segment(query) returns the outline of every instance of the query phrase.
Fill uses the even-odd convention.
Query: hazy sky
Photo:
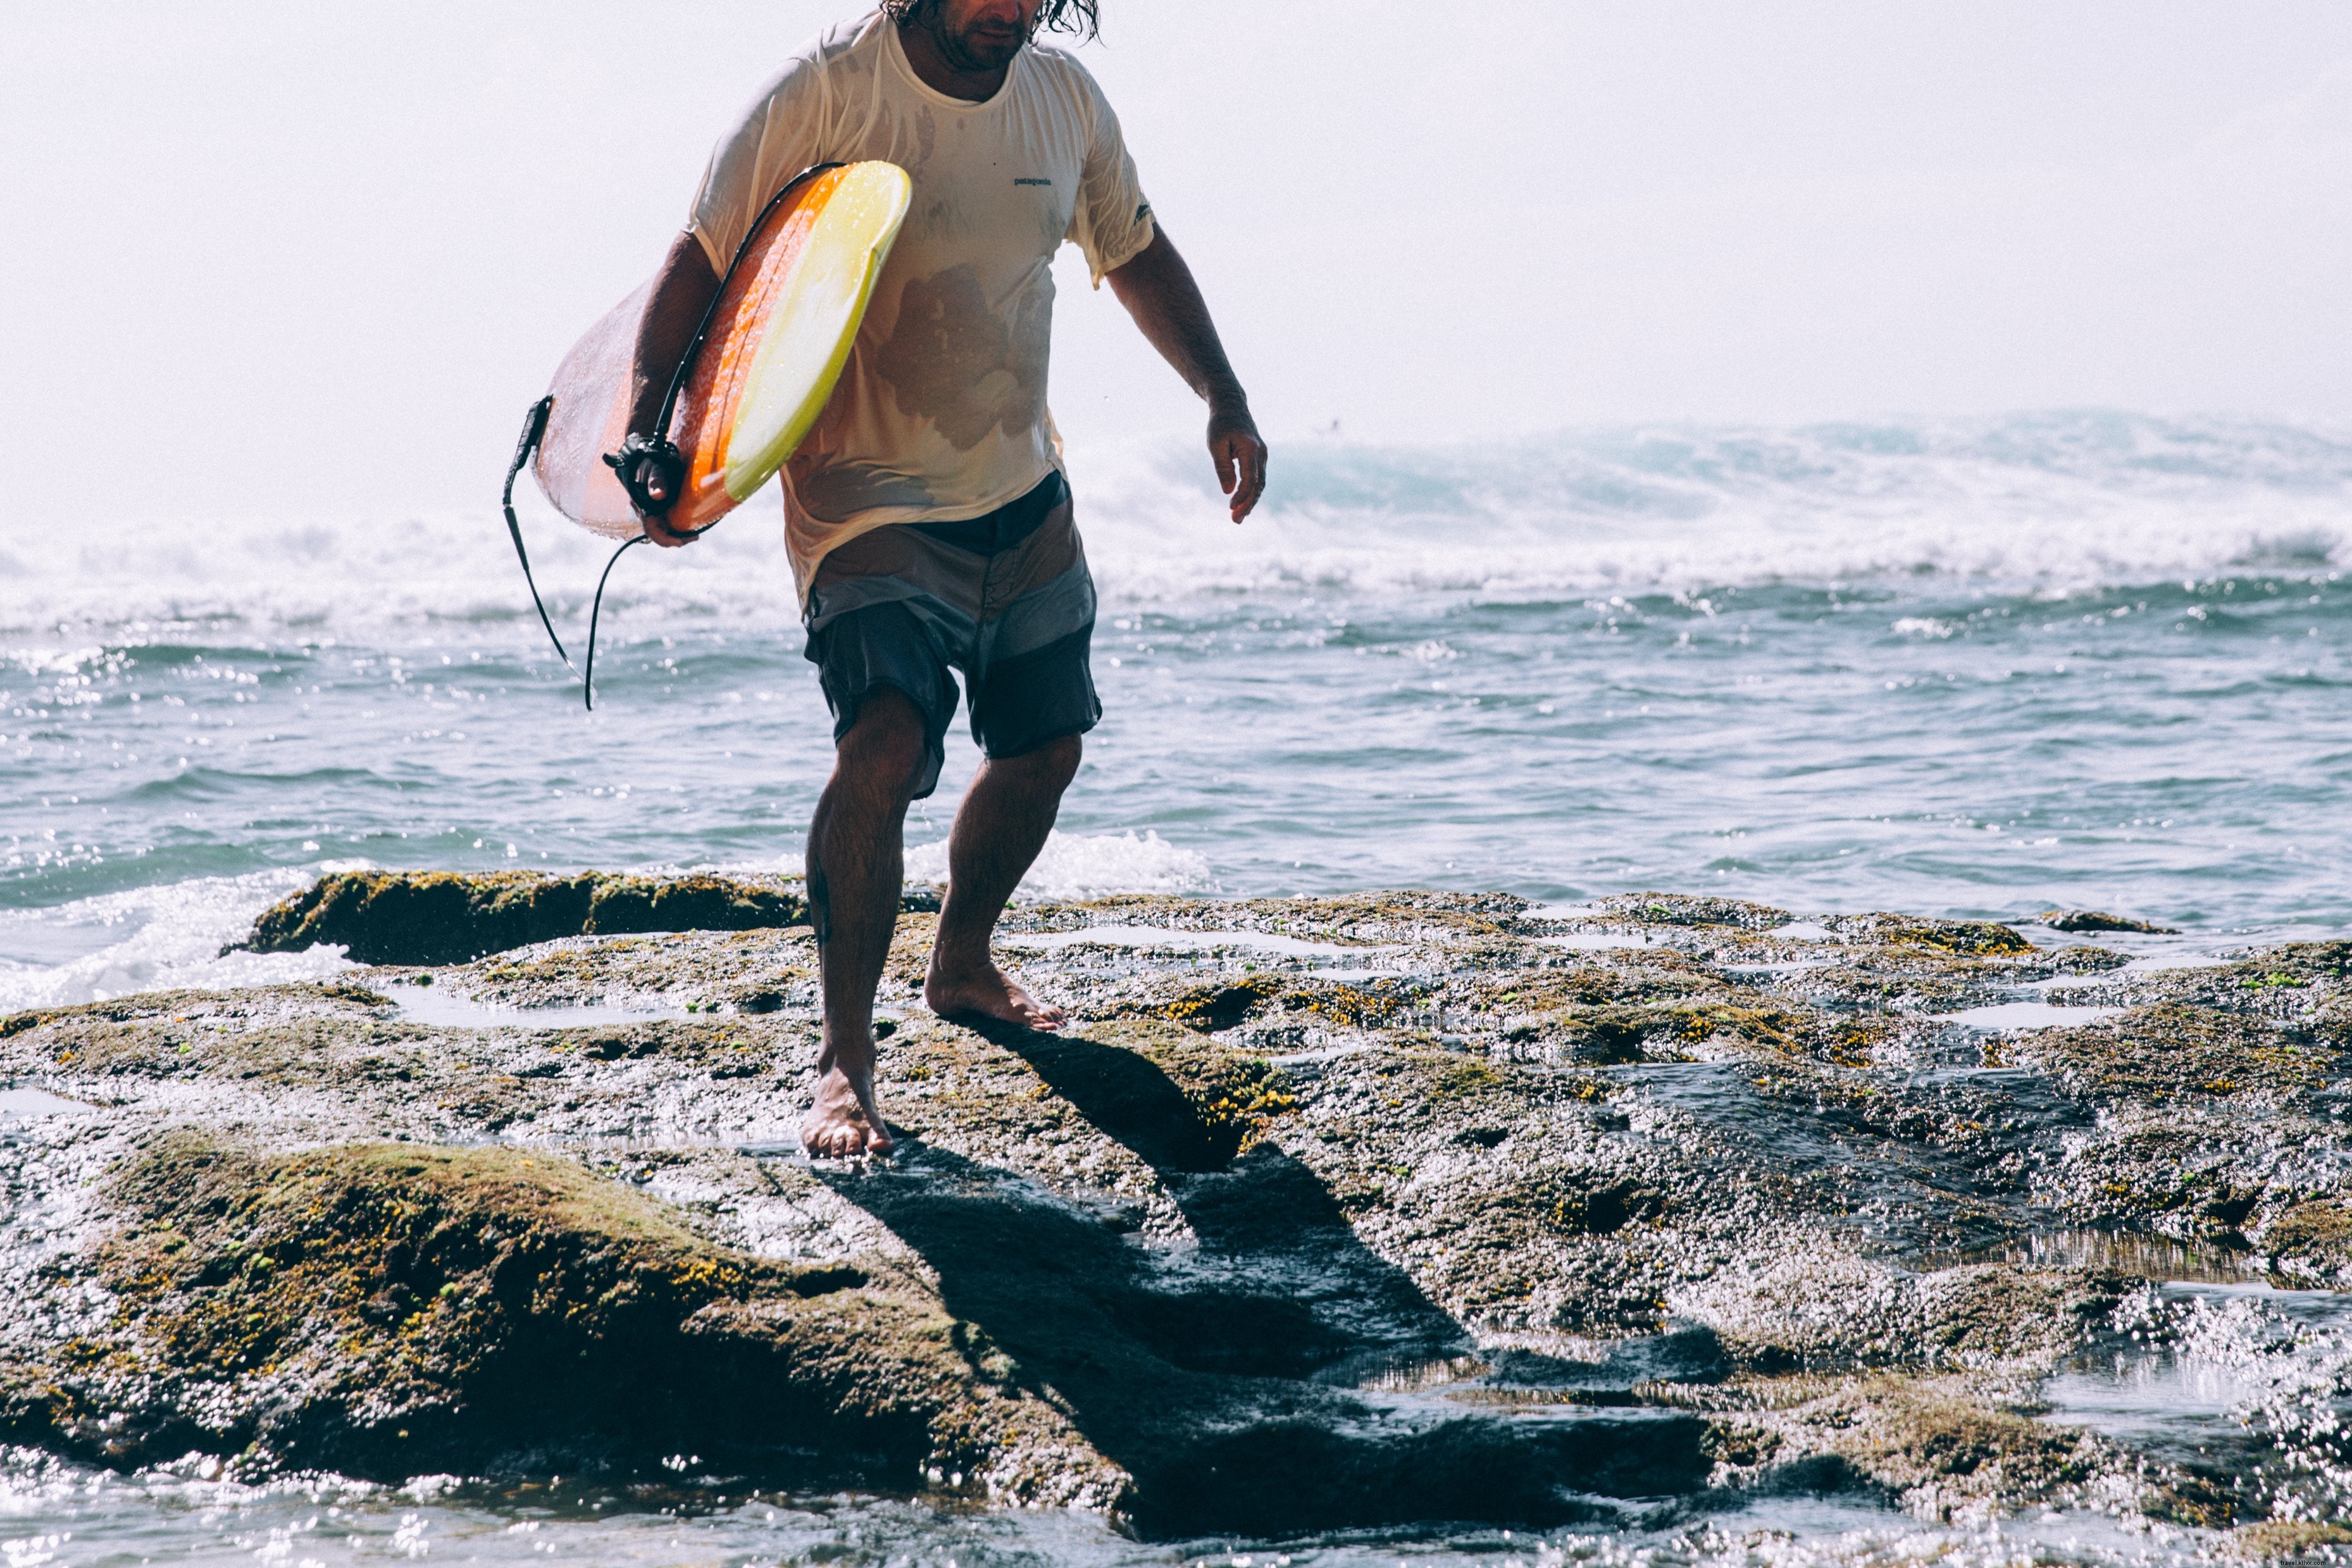
[[[1684,418],[1773,421],[2086,404],[2352,419],[2352,6],[2336,0],[2219,3],[1560,0],[1105,0],[1106,40],[1083,54],[1119,110],[1155,206],[1197,268],[1270,436],[1329,426],[1374,439],[1463,438],[1572,424]],[[710,145],[775,64],[850,0],[471,1],[93,0],[0,8],[8,89],[0,95],[0,409],[20,480],[0,490],[7,526],[79,527],[104,514],[369,514],[488,502],[524,408],[578,332],[651,269],[680,220]],[[1137,342],[1113,302],[1065,266],[1053,400],[1074,444],[1192,426],[1190,397]]]

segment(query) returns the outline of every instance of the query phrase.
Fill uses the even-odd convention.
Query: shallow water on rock
[[[2067,1230],[2038,1234],[1969,1255],[1919,1259],[1918,1268],[1937,1268],[1966,1263],[2001,1262],[2033,1268],[2082,1268],[2110,1270],[2142,1279],[2167,1280],[2170,1286],[2245,1284],[2262,1272],[2261,1259],[2252,1254],[2209,1245],[2190,1245],[2158,1237],[2086,1230]]]
[[[403,1019],[434,1027],[477,1029],[512,1028],[539,1031],[622,1026],[688,1016],[684,1008],[638,1005],[627,1007],[601,1005],[523,1007],[480,1002],[455,991],[422,986],[395,987],[394,997]]]
[[[1137,925],[1099,925],[1071,931],[1008,933],[1000,939],[1000,945],[1015,950],[1051,951],[1088,944],[1140,949],[1163,949],[1181,952],[1213,952],[1237,948],[1309,959],[1360,959],[1377,949],[1312,942],[1278,933],[1241,931],[1205,931]]]
[[[2336,1518],[2352,1494],[2352,1440],[2347,1440],[2346,1416],[2352,1414],[2352,1296],[2240,1282],[2179,1281],[2145,1290],[2118,1313],[2116,1333],[2076,1356],[2042,1388],[2053,1423],[2088,1427],[2150,1458],[2206,1479],[2241,1508],[2250,1506],[2280,1519]]]
[[[1481,1564],[1481,1568],[1664,1568],[1680,1563],[1722,1568],[1874,1567],[1929,1562],[1962,1568],[2078,1563],[2097,1568],[2188,1561],[2202,1542],[2198,1531],[2129,1529],[2094,1512],[2057,1512],[1987,1526],[1934,1526],[1845,1499],[1765,1498],[1723,1514],[1660,1518],[1632,1530],[1534,1532],[1477,1526],[1354,1531],[1273,1541],[1138,1542],[1095,1517],[1052,1510],[1003,1512],[928,1499],[731,1492],[723,1479],[693,1475],[690,1455],[674,1487],[620,1487],[547,1476],[491,1485],[436,1477],[391,1489],[328,1475],[256,1487],[160,1470],[120,1477],[16,1450],[0,1468],[0,1548],[9,1567],[138,1563],[309,1564],[366,1560],[601,1565],[839,1563],[859,1568],[1395,1568],[1399,1565]]]
[[[1599,952],[1634,949],[1656,944],[1654,935],[1634,931],[1601,931],[1570,932],[1535,939],[1542,945],[1557,947],[1574,952]]]
[[[2128,1011],[2124,1007],[2087,1005],[2063,1005],[2043,1001],[2017,1001],[1979,1006],[1936,1016],[1937,1021],[1987,1030],[2004,1030],[2076,1026],[2098,1022]]]
[[[0,1088],[0,1124],[61,1113],[86,1110],[89,1107],[35,1088]]]

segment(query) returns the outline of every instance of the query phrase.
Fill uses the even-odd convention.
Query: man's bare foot
[[[870,1070],[854,1077],[837,1064],[825,1068],[816,1087],[814,1105],[803,1123],[801,1135],[805,1149],[812,1157],[845,1159],[886,1152],[894,1146],[874,1092]]]
[[[938,1016],[950,1019],[960,1014],[977,1014],[1042,1033],[1057,1029],[1066,1021],[1063,1011],[1038,1000],[991,962],[976,969],[947,970],[935,957],[925,985],[925,1003]]]

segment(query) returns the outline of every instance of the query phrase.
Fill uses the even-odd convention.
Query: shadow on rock
[[[1162,1536],[1223,1531],[1260,1533],[1444,1519],[1541,1524],[1611,1516],[1614,1500],[1688,1491],[1705,1479],[1699,1421],[1676,1413],[1549,1407],[1520,1416],[1467,1410],[1441,1397],[1372,1393],[1346,1385],[1364,1374],[1462,1352],[1468,1337],[1401,1271],[1362,1245],[1314,1172],[1270,1142],[1236,1152],[1157,1064],[1117,1045],[992,1026],[986,1037],[1020,1057],[1087,1120],[1152,1165],[1200,1238],[1197,1250],[1152,1252],[1129,1244],[1112,1222],[1022,1177],[914,1141],[889,1165],[824,1173],[834,1189],[887,1226],[936,1271],[948,1310],[977,1326],[1016,1362],[1031,1393],[1061,1405],[1094,1447],[1135,1479],[1129,1513],[1139,1530]]]

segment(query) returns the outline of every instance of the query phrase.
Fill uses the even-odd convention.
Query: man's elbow
[[[1104,279],[1120,298],[1125,299],[1137,292],[1150,290],[1171,274],[1171,263],[1176,253],[1164,230],[1155,224],[1153,235],[1144,247],[1123,263],[1104,274]]]

